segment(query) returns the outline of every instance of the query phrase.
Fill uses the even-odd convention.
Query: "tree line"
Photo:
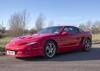
[[[93,22],[89,21],[83,24],[79,24],[79,28],[83,29],[81,30],[89,31],[94,34],[100,34],[100,21],[97,21]]]
[[[6,30],[6,27],[3,26],[3,22],[1,25],[0,23],[0,36],[1,36],[5,33],[8,35],[14,36],[21,35],[29,33],[34,33],[42,29],[44,24],[44,19],[41,13],[40,15],[39,15],[35,23],[35,28],[33,28],[29,30],[25,27],[27,27],[28,24],[29,26],[29,21],[30,17],[28,12],[26,11],[28,10],[25,10],[21,12],[17,12],[11,15],[11,17],[9,19],[7,25],[8,23],[9,28],[10,29]]]
[[[6,27],[3,26],[3,21],[1,25],[0,23],[0,38],[3,34],[7,33],[5,34],[15,36],[24,34],[29,33],[34,33],[42,29],[45,24],[44,23],[44,19],[42,14],[39,15],[35,23],[35,28],[33,28],[29,30],[25,27],[27,27],[28,24],[29,26],[29,21],[30,17],[27,11],[28,10],[25,10],[21,12],[17,12],[13,14],[12,14],[8,21],[9,29],[10,30],[6,30]],[[79,24],[79,28],[80,28],[86,31],[90,31],[94,34],[100,33],[100,21],[97,21],[93,23],[94,22],[88,21],[87,23],[83,23]],[[49,25],[50,26],[54,23],[52,22],[50,22]]]

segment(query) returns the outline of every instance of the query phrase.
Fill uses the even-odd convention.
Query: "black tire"
[[[57,47],[53,41],[48,41],[45,46],[44,48],[44,52],[45,56],[44,57],[48,59],[49,57],[49,59],[54,57],[56,53],[57,49]]]
[[[83,42],[83,47],[84,45],[83,51],[86,51],[87,52],[91,50],[92,45],[92,41],[89,39],[85,39]]]

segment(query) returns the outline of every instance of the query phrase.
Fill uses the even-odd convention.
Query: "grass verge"
[[[4,52],[5,50],[5,48],[4,47],[0,47],[0,52]]]
[[[5,51],[5,48],[4,48],[7,43],[13,38],[11,37],[3,37],[5,38],[1,38],[0,41],[0,52]]]
[[[96,43],[96,42],[100,42],[100,34],[93,34],[92,37],[92,41]]]

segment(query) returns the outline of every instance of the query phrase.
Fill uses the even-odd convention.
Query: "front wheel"
[[[46,44],[46,45],[44,50],[45,58],[53,58],[55,56],[57,48],[54,42],[50,41],[49,40]]]
[[[92,43],[90,39],[87,39],[83,41],[83,42],[84,49],[82,50],[86,51],[90,51],[92,46]]]

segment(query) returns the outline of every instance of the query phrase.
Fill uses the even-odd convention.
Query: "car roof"
[[[79,27],[73,26],[50,26],[53,27],[74,27],[78,28]]]

